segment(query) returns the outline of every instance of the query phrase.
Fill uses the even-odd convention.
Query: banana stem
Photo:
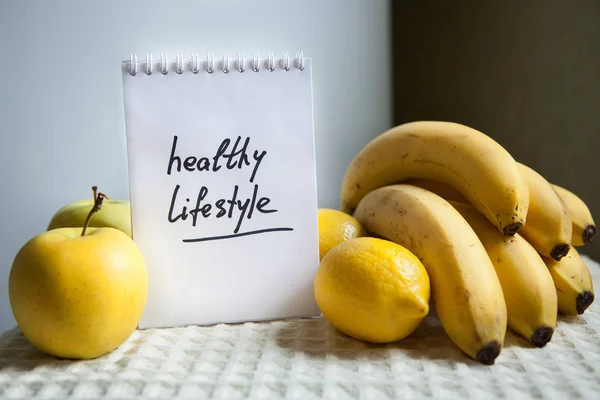
[[[97,186],[93,186],[92,189],[94,193],[94,204],[92,208],[88,214],[82,230],[81,237],[85,236],[88,226],[94,213],[98,212],[101,208],[105,198],[108,199],[108,196],[100,192],[97,192]]]

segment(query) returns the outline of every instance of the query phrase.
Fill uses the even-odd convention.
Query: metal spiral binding
[[[285,71],[289,71],[289,54],[287,51],[283,53],[282,60],[282,67]]]
[[[302,51],[300,51],[296,54],[297,68],[301,71],[305,70],[304,69],[304,56]]]
[[[267,70],[271,72],[275,71],[274,70],[274,56],[272,52],[267,54],[268,58],[267,59]]]
[[[199,71],[199,65],[198,54],[196,53],[197,54],[192,54],[191,68],[191,72],[195,74],[197,74]]]
[[[237,70],[238,72],[243,73],[245,70],[245,61],[243,53],[238,53],[238,57]]]
[[[146,75],[151,75],[152,73],[152,54],[147,54],[146,57],[146,72],[145,70]]]
[[[222,53],[222,64],[223,62],[222,69],[223,73],[227,74],[229,71],[229,55],[226,53]]]
[[[130,75],[134,76],[137,75],[137,55],[131,54],[129,65],[129,71]]]
[[[210,74],[212,74],[214,71],[214,54],[212,53],[208,54],[207,55],[207,66],[206,71]]]
[[[169,65],[174,62],[174,72],[181,75],[187,67],[194,74],[198,74],[202,69],[210,75],[216,71],[215,67],[216,61],[213,53],[206,53],[206,63],[201,63],[199,53],[192,53],[189,59],[184,64],[184,59],[183,54],[177,53],[175,59],[169,59],[167,54],[161,54],[159,60],[153,59],[150,52],[143,63],[144,68],[141,70],[147,75],[152,75],[153,71],[153,62],[158,61],[158,70],[162,75],[166,75],[170,72]],[[220,65],[220,71],[225,74],[231,72],[231,63],[234,63],[233,67],[238,73],[246,73],[246,61],[244,53],[237,53],[237,61],[230,62],[229,54],[225,52],[221,54]],[[259,54],[254,52],[252,58],[249,62],[250,70],[257,73],[261,71],[261,62],[265,62],[267,71],[272,72],[276,69],[274,53],[270,52],[266,53],[266,58],[261,60]],[[138,73],[138,56],[132,53],[129,60],[124,61],[127,65],[129,74],[135,77]],[[280,64],[281,69],[285,71],[290,71],[293,65],[288,51],[282,53]],[[296,54],[294,67],[299,71],[303,71],[305,67],[305,59],[302,51],[298,51]]]
[[[183,70],[183,57],[181,54],[177,54],[176,57],[176,73],[178,74],[182,74]]]
[[[161,58],[160,63],[161,73],[165,76],[168,72],[167,59],[167,55],[165,54],[161,54]]]

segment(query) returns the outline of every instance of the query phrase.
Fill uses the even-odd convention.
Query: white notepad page
[[[313,280],[319,260],[312,96],[311,59],[304,59],[303,71],[292,58],[287,72],[282,66],[282,60],[275,58],[273,71],[268,70],[268,61],[261,58],[258,72],[254,72],[252,59],[244,62],[244,72],[239,72],[234,61],[226,74],[222,70],[223,64],[217,60],[212,73],[207,72],[208,62],[201,62],[198,73],[192,73],[191,59],[183,59],[182,63],[151,61],[152,73],[147,75],[145,61],[138,62],[134,77],[130,72],[129,62],[123,62],[123,81],[133,236],[145,259],[149,274],[149,298],[140,326],[145,328],[262,320],[319,315],[313,292]],[[181,74],[175,73],[180,64],[183,69]],[[160,73],[166,64],[167,74]]]

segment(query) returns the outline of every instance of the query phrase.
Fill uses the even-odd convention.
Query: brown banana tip
[[[550,256],[557,261],[560,261],[563,257],[567,255],[569,251],[571,246],[569,244],[565,243],[561,243],[554,246],[554,247],[551,251]]]
[[[551,339],[553,335],[553,329],[549,327],[542,327],[537,329],[534,333],[531,338],[531,342],[537,347],[544,347]]]
[[[578,313],[579,314],[583,314],[586,309],[593,303],[595,297],[593,293],[589,291],[584,291],[577,296],[576,303],[576,309]]]
[[[514,236],[523,226],[522,222],[518,222],[509,225],[503,228],[503,231],[504,235],[510,236]]]
[[[588,244],[592,242],[592,240],[596,233],[596,227],[593,225],[589,225],[584,229],[583,236],[583,242],[584,244]]]
[[[477,353],[476,356],[476,360],[486,365],[493,365],[501,350],[501,346],[499,342],[493,341],[483,346]]]

